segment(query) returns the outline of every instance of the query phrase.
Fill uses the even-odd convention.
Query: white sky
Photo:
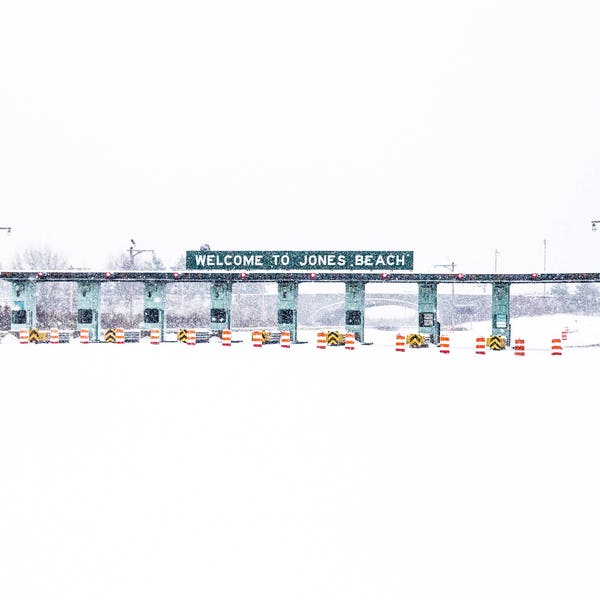
[[[98,267],[136,241],[139,248],[154,248],[168,264],[185,251],[209,242],[213,249],[318,249],[415,250],[415,271],[432,271],[434,264],[455,261],[460,272],[492,272],[497,248],[499,272],[542,271],[545,259],[549,271],[595,271],[600,267],[600,232],[591,232],[590,220],[600,218],[600,80],[598,76],[600,5],[594,1],[497,1],[361,2],[321,0],[298,3],[270,2],[104,1],[3,2],[0,17],[0,226],[14,227],[10,238],[0,231],[0,263],[27,246],[47,245],[66,254],[75,266]]]

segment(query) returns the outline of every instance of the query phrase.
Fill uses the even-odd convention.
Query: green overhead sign
[[[376,270],[387,271],[413,269],[413,251],[209,251],[186,251],[186,270],[260,270],[299,271],[307,270],[364,271]]]

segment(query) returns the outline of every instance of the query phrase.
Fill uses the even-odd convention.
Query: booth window
[[[278,309],[278,324],[294,324],[294,313],[293,309]]]
[[[346,325],[360,325],[362,322],[362,316],[361,311],[357,310],[350,310],[346,312]]]
[[[144,323],[159,323],[160,319],[160,314],[159,309],[155,308],[144,308]]]
[[[27,314],[26,310],[16,310],[12,311],[12,323],[15,324],[25,324],[27,321]]]
[[[93,323],[93,313],[92,309],[79,309],[78,312],[78,323],[86,324],[90,324]]]
[[[227,311],[224,309],[213,308],[210,313],[211,317],[210,319],[212,323],[226,323]]]

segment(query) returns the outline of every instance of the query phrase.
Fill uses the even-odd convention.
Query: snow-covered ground
[[[450,355],[442,355],[436,347],[395,352],[395,331],[366,331],[371,344],[351,352],[341,348],[316,349],[316,331],[300,331],[300,338],[308,342],[285,350],[274,345],[253,349],[248,331],[233,334],[244,341],[226,349],[215,342],[191,347],[175,344],[21,346],[6,339],[0,346],[2,381],[0,404],[0,594],[6,599],[247,599],[276,600],[491,599],[597,599],[600,595],[600,479],[600,415],[597,371],[600,353],[600,318],[561,315],[536,319],[513,319],[513,336],[525,339],[526,356],[517,358],[511,350],[475,355],[475,337],[489,335],[489,324],[469,324],[465,331],[450,332]],[[550,356],[550,344],[568,326],[562,356]]]

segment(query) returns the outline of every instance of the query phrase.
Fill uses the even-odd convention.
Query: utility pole
[[[454,279],[452,280],[451,289],[451,329],[454,330],[454,323],[455,301],[455,296]],[[454,261],[452,261],[448,264],[437,264],[433,266],[445,268],[449,270],[453,273],[455,269],[456,265]]]

